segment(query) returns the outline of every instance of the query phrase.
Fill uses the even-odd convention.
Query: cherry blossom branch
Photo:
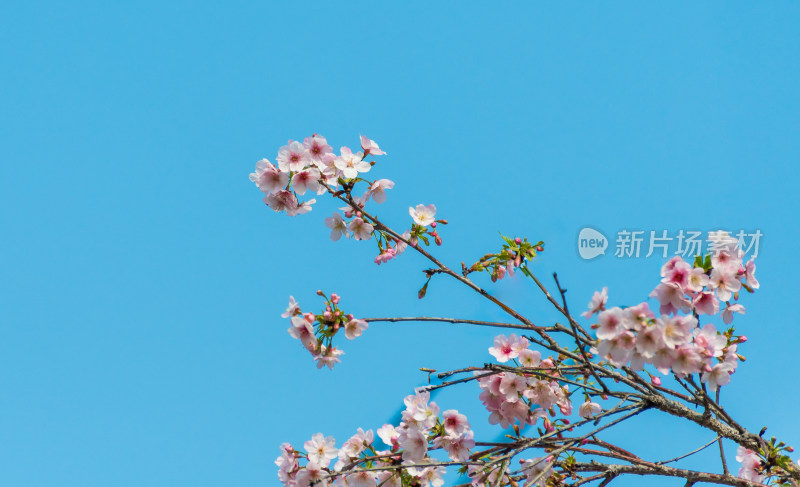
[[[385,318],[362,318],[367,322],[444,322],[454,324],[468,324],[482,326],[530,330],[532,329],[546,331],[559,331],[558,327],[544,327],[514,324],[497,322],[474,320],[450,318],[430,317],[389,317]]]
[[[763,487],[761,484],[730,475],[709,473],[671,467],[665,465],[649,464],[626,465],[618,464],[604,464],[592,461],[587,463],[575,463],[569,468],[576,472],[602,472],[602,475],[590,477],[569,485],[573,487],[579,486],[600,478],[612,478],[624,474],[643,475],[652,475],[683,478],[692,483],[700,482],[741,487]]]

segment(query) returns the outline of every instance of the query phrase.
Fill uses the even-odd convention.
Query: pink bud
[[[324,294],[322,290],[318,290],[316,293],[317,295],[321,296],[325,295]]]
[[[332,315],[330,311],[325,311],[323,314],[323,318],[326,320],[330,321],[332,319]]]
[[[514,240],[517,245],[518,243],[518,245],[522,243],[522,242],[521,238],[515,238],[515,240]]]
[[[583,445],[587,444],[589,441],[589,439],[587,438],[585,438],[581,440],[580,444]]]
[[[739,337],[739,342],[742,343],[746,342],[748,340],[746,336],[743,335]]]
[[[651,379],[651,383],[656,386],[660,386],[661,384],[662,383],[660,378],[656,376],[652,376]]]
[[[331,296],[331,300],[334,304],[338,304],[340,300],[340,296],[334,293],[332,293]]]
[[[307,322],[312,323],[314,322],[316,318],[314,314],[309,312],[304,315],[304,319],[305,318]]]
[[[334,314],[335,317],[339,317],[341,314],[341,312],[339,311],[335,311]]]
[[[536,249],[536,251],[541,252],[544,250],[543,246],[538,246],[534,249]]]
[[[357,213],[356,211],[356,216],[358,217],[362,217],[362,213],[363,212],[359,211]]]
[[[600,397],[604,400],[608,400],[608,396],[605,394],[604,394]]]
[[[442,244],[442,240],[440,236],[438,235],[436,235],[435,240],[436,245],[441,246]]]
[[[431,227],[434,228],[436,228],[437,224],[435,221],[431,223]]]
[[[705,364],[704,369],[705,372],[711,372],[712,370],[711,366],[709,364]]]
[[[350,314],[348,314],[345,316],[348,321],[352,321],[354,319],[354,315]]]

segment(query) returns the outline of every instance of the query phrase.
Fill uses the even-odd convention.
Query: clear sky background
[[[410,253],[382,267],[374,266],[375,244],[329,240],[323,221],[338,205],[322,200],[309,215],[293,218],[271,212],[247,177],[260,157],[274,158],[280,146],[318,131],[338,149],[366,133],[388,152],[373,174],[397,182],[378,214],[401,229],[409,224],[408,206],[432,202],[452,224],[443,229],[442,259],[455,266],[500,248],[499,233],[545,240],[548,247],[533,267],[542,277],[557,269],[574,310],[583,309],[594,291],[607,284],[612,304],[637,304],[655,287],[662,258],[580,260],[576,247],[577,232],[588,224],[612,236],[618,229],[762,230],[757,273],[762,290],[742,298],[748,313],[735,321],[750,340],[741,350],[748,358],[722,393],[724,404],[749,428],[779,435],[800,447],[796,351],[800,341],[797,306],[800,127],[800,6],[796,2],[546,3],[410,2],[136,2],[31,2],[3,2],[0,15],[0,486],[244,486],[277,485],[274,459],[283,440],[299,446],[318,430],[344,441],[360,426],[375,429],[393,417],[412,388],[426,381],[418,366],[445,369],[488,362],[493,330],[442,325],[375,324],[358,340],[342,344],[346,354],[335,371],[318,371],[280,317],[291,294],[308,310],[318,307],[317,288],[342,294],[342,307],[358,316],[446,316],[503,320],[501,312],[445,279],[434,279],[425,300],[416,299],[426,263]],[[691,424],[646,414],[610,437],[654,460],[675,457],[713,438]],[[557,319],[535,288],[519,278],[486,287],[543,324]],[[473,384],[437,395],[440,407],[464,410],[483,439],[495,438]],[[713,452],[687,460],[685,466],[720,470]]]

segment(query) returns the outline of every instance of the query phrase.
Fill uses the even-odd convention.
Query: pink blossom
[[[292,179],[292,186],[296,193],[303,196],[307,190],[309,190],[321,194],[325,192],[325,188],[319,184],[318,180],[319,180],[321,176],[319,170],[313,166],[296,173],[295,174]]]
[[[308,454],[308,460],[316,463],[321,467],[327,467],[332,459],[337,457],[338,453],[338,449],[335,446],[335,439],[331,436],[325,437],[321,432],[313,435],[311,440],[305,442],[304,447]]]
[[[386,195],[385,191],[393,188],[395,183],[388,179],[379,179],[371,184],[368,190],[360,199],[365,203],[371,197],[375,202],[380,204],[386,202]]]
[[[470,450],[475,447],[474,434],[471,430],[466,430],[462,433],[457,435],[449,435],[436,438],[434,442],[434,446],[442,448],[448,453],[449,458],[453,461],[459,461],[463,462],[468,460],[471,452]]]
[[[300,171],[311,161],[308,153],[301,143],[296,141],[290,140],[287,145],[280,148],[278,153],[277,160],[280,169],[285,172],[292,171]]]
[[[317,342],[313,328],[307,319],[302,316],[292,316],[291,321],[292,325],[287,331],[294,339],[299,339],[305,348],[310,351],[315,351]]]
[[[703,369],[703,358],[699,355],[698,350],[695,346],[687,344],[681,346],[675,350],[675,357],[671,367],[673,372],[677,374],[691,374],[699,372]]]
[[[528,347],[528,341],[523,337],[518,338],[515,334],[511,334],[507,339],[505,335],[499,335],[494,338],[494,347],[489,347],[489,353],[495,357],[500,362],[506,362],[519,356],[520,351]]]
[[[372,225],[366,222],[362,218],[358,217],[349,223],[348,229],[353,233],[353,237],[357,240],[369,240],[374,229]]]
[[[688,282],[686,286],[686,290],[690,292],[699,292],[708,284],[709,280],[708,276],[704,268],[697,267],[692,269],[688,278]]]
[[[740,462],[742,466],[738,473],[740,477],[760,484],[765,477],[755,470],[761,466],[761,459],[757,453],[740,445],[737,450],[736,460]]]
[[[677,347],[689,342],[693,330],[697,327],[698,323],[696,319],[692,316],[676,316],[671,318],[663,315],[658,321],[663,328],[665,344],[670,347]]]
[[[426,205],[419,204],[414,208],[409,208],[409,213],[415,223],[422,226],[427,226],[434,222],[436,208],[434,204]]]
[[[521,366],[531,368],[536,367],[540,364],[541,358],[540,352],[534,350],[526,349],[519,352],[519,362]]]
[[[526,485],[541,487],[546,487],[547,482],[553,473],[551,456],[546,458],[534,458],[530,460],[521,460],[520,462],[523,470],[526,476]]]
[[[415,428],[404,428],[401,432],[398,438],[398,444],[403,450],[402,457],[405,462],[412,462],[416,463],[422,461],[426,456],[428,448],[428,443],[427,438],[423,432]]]
[[[361,135],[360,138],[361,146],[365,154],[370,154],[374,156],[381,155],[385,155],[386,153],[380,149],[378,145],[375,141],[371,140],[365,136]]]
[[[716,391],[718,387],[726,385],[730,383],[731,378],[734,368],[731,364],[723,362],[717,364],[712,367],[710,372],[703,372],[701,378],[701,382],[706,383],[711,391]]]
[[[320,345],[321,349],[318,354],[314,355],[314,359],[317,363],[317,368],[321,368],[325,366],[332,370],[335,364],[342,361],[338,358],[345,353],[335,347],[328,349],[324,345]]]
[[[657,325],[652,325],[646,327],[637,334],[636,341],[636,351],[644,357],[649,359],[655,356],[658,351],[665,346],[664,335],[664,327]]]
[[[363,153],[354,153],[347,147],[341,147],[341,155],[334,160],[335,167],[340,170],[344,178],[352,179],[358,177],[359,172],[360,173],[368,172],[371,168],[370,164],[363,160]]]
[[[607,302],[608,296],[608,288],[604,286],[601,292],[595,291],[595,292],[588,306],[588,310],[581,315],[588,319],[592,317],[591,316],[604,310]]]
[[[377,434],[382,441],[393,450],[399,448],[398,440],[399,436],[399,433],[392,424],[385,424],[377,430]]]
[[[266,159],[262,159],[256,163],[255,172],[249,175],[249,179],[256,184],[259,189],[267,194],[281,189],[287,186],[288,180],[288,174],[277,169]]]
[[[668,283],[661,282],[649,296],[657,298],[660,303],[660,314],[673,314],[679,311],[688,312],[690,308],[690,301],[684,296],[684,292],[678,284],[672,282]]]
[[[442,413],[443,419],[443,425],[445,430],[448,435],[455,436],[465,433],[466,431],[470,429],[470,425],[465,415],[460,413],[456,410],[447,410]]]
[[[597,338],[601,340],[613,339],[614,338],[625,329],[623,322],[623,313],[622,309],[618,307],[615,307],[601,312],[598,318],[598,327],[596,331]]]
[[[399,256],[401,254],[406,250],[407,246],[406,242],[401,240],[395,239],[395,256]],[[406,230],[401,236],[405,241],[410,241],[410,231]],[[412,243],[417,242],[415,238]]]
[[[719,311],[719,303],[714,293],[710,292],[702,292],[697,294],[692,303],[694,310],[699,314],[716,315]]]
[[[356,473],[352,474],[346,476],[346,483],[347,487],[377,487],[376,476],[377,472],[367,471],[361,471]]]
[[[721,357],[723,353],[723,350],[727,344],[726,337],[717,332],[716,328],[711,324],[705,324],[702,329],[698,328],[694,329],[693,333],[694,337],[694,344],[705,351],[709,357]]]
[[[665,274],[662,280],[663,283],[673,283],[678,285],[681,289],[685,289],[689,283],[690,274],[692,273],[692,267],[679,256],[672,259],[673,265],[666,270],[662,269]]]
[[[598,404],[593,402],[585,401],[579,408],[578,412],[579,416],[587,419],[601,412],[603,408]]]
[[[734,292],[738,292],[741,288],[741,283],[737,275],[735,270],[714,268],[711,273],[709,285],[716,289],[716,293],[719,299],[723,301],[728,301]]]
[[[396,255],[395,251],[392,247],[388,247],[375,258],[374,262],[379,265],[383,263],[387,262],[393,259]]]
[[[735,304],[729,305],[723,310],[722,315],[723,322],[726,324],[730,324],[733,320],[733,314],[734,312],[742,314],[745,314],[745,309],[743,305],[737,303]]]
[[[291,295],[289,301],[289,305],[285,311],[281,316],[283,318],[288,318],[300,312],[299,304],[295,300]]]
[[[334,241],[338,241],[341,237],[343,235],[349,239],[349,235],[347,230],[347,226],[343,219],[341,215],[337,213],[333,213],[332,217],[325,218],[325,225],[331,229],[330,239]]]
[[[745,274],[746,282],[750,288],[754,289],[758,289],[760,285],[754,274],[756,267],[753,259],[747,262],[745,269]]]
[[[347,339],[352,340],[362,335],[363,331],[368,328],[368,324],[366,321],[359,319],[353,319],[348,322],[345,326],[345,335]]]
[[[326,478],[327,472],[322,469],[319,464],[313,461],[309,461],[303,469],[298,472],[296,477],[297,487],[311,487],[312,483],[314,487],[327,487],[329,484]]]
[[[332,154],[332,147],[328,145],[326,139],[319,135],[315,134],[314,136],[305,138],[303,144],[308,154],[310,161],[315,164],[321,163],[326,157],[326,155]]]

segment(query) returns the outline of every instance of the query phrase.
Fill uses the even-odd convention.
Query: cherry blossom
[[[256,163],[255,172],[250,174],[249,178],[262,191],[266,193],[271,193],[279,190],[287,186],[288,182],[288,173],[280,171],[276,168],[266,159],[262,159]]]
[[[385,202],[387,197],[385,191],[393,188],[395,183],[388,179],[380,179],[373,182],[365,194],[361,197],[361,201],[365,203],[371,197],[375,202],[380,204]]]
[[[349,234],[347,228],[347,226],[342,217],[339,213],[334,212],[332,216],[325,219],[325,225],[331,229],[330,239],[334,241],[338,241],[341,237],[343,235],[349,239]]]
[[[292,178],[292,185],[296,193],[300,195],[304,195],[308,189],[309,190],[321,194],[325,192],[325,188],[319,184],[318,180],[319,180],[321,176],[320,172],[317,168],[311,167],[295,173],[295,174]]]
[[[584,418],[589,418],[597,414],[602,411],[602,407],[599,404],[592,402],[587,401],[580,405],[578,412],[578,415]]]
[[[368,172],[371,168],[370,164],[363,160],[363,153],[354,153],[347,147],[341,147],[341,155],[335,159],[334,163],[335,167],[341,171],[343,177],[350,179],[358,177],[358,174]]]
[[[366,222],[361,218],[357,216],[348,226],[348,228],[353,234],[354,239],[359,240],[369,240],[374,229],[372,225]]]
[[[301,171],[311,160],[307,151],[300,142],[290,140],[287,145],[280,148],[277,158],[277,162],[281,171],[287,172],[290,171]]]
[[[368,328],[368,324],[365,320],[353,319],[348,322],[345,326],[345,334],[346,338],[352,340],[362,335],[363,331]]]
[[[311,137],[306,137],[304,140],[303,145],[308,154],[310,161],[316,165],[318,165],[324,161],[328,155],[332,155],[332,147],[328,144],[326,139],[318,134],[315,134]]]
[[[321,467],[327,467],[332,459],[338,457],[338,450],[335,446],[335,439],[331,436],[326,437],[321,433],[317,433],[312,436],[312,438],[304,443],[304,448],[307,452],[309,461],[315,462]]]
[[[427,226],[433,224],[436,211],[436,208],[434,204],[426,205],[419,204],[414,208],[409,208],[410,215],[415,223],[422,226]]]
[[[595,292],[588,306],[588,310],[581,315],[588,319],[592,317],[591,316],[604,310],[608,297],[608,288],[604,287],[600,292]]]
[[[378,144],[374,141],[370,139],[365,136],[361,135],[360,138],[361,146],[365,154],[369,154],[374,156],[381,155],[387,154],[379,148]]]

